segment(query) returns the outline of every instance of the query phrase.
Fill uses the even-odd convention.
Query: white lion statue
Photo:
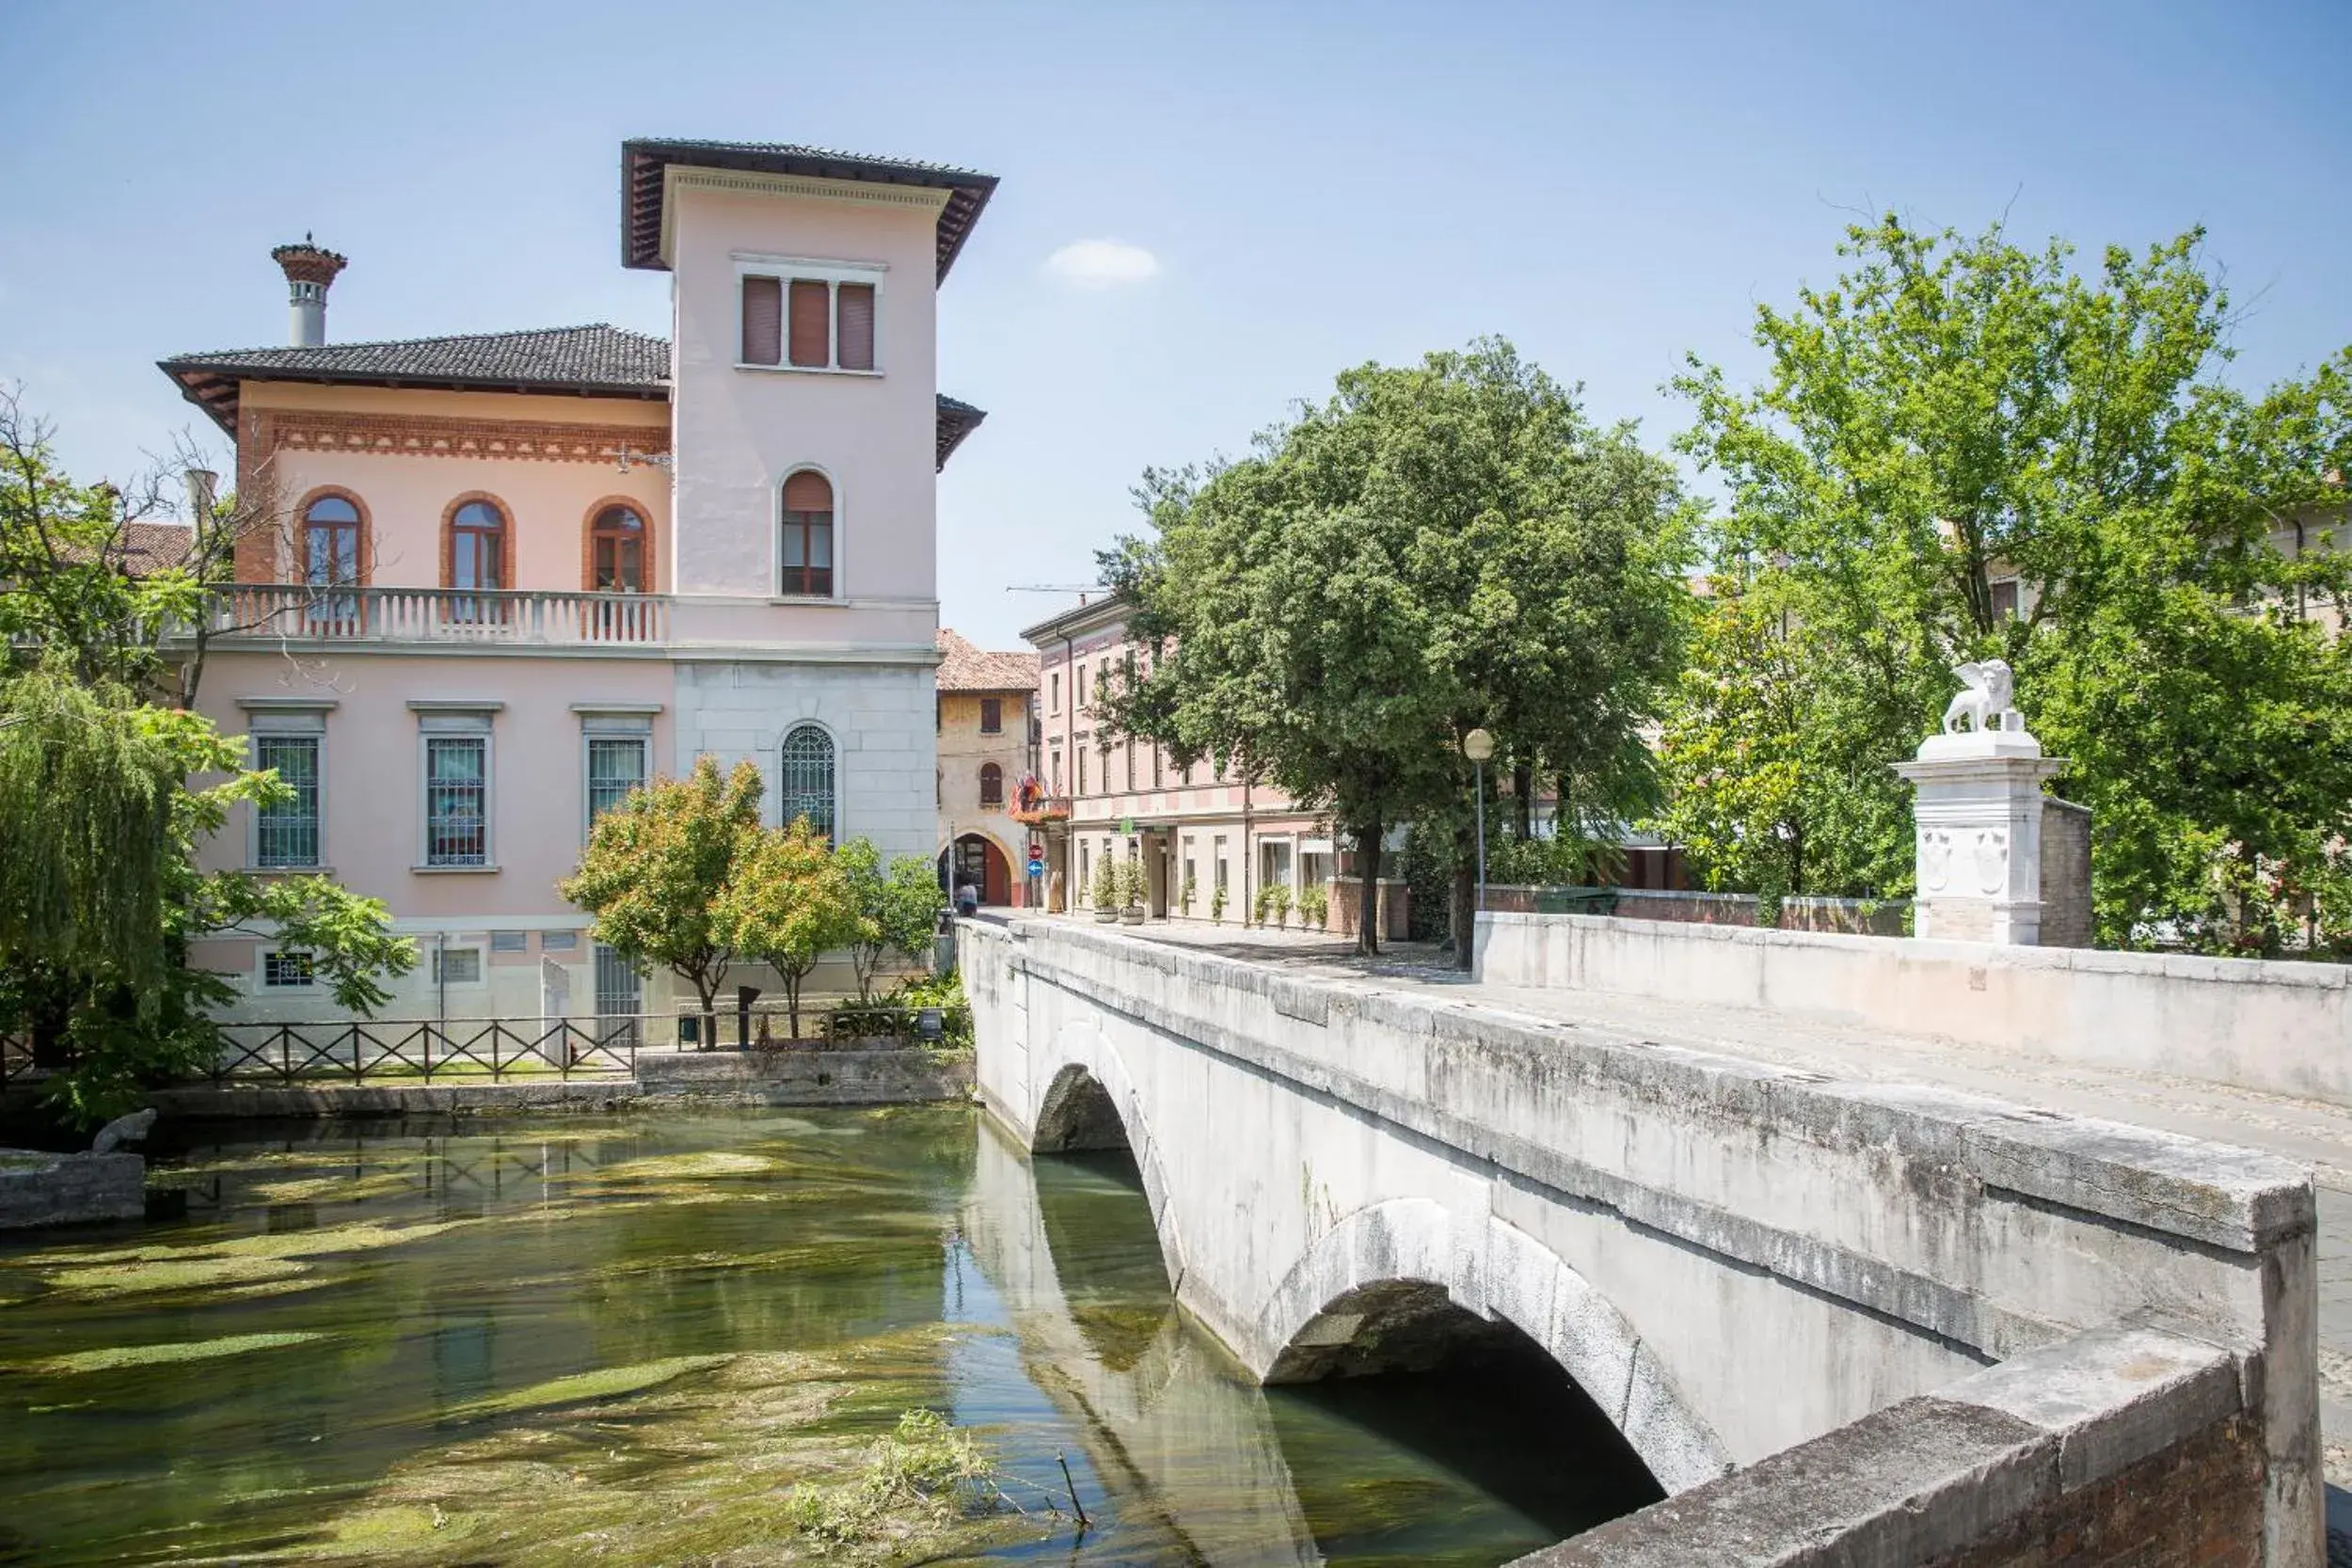
[[[2002,728],[2004,716],[2012,707],[2012,671],[2003,659],[1994,658],[1982,661],[1963,663],[1952,671],[1964,684],[1964,689],[1952,698],[1943,717],[1944,733],[1960,733],[1962,719],[1968,719],[1978,733]]]

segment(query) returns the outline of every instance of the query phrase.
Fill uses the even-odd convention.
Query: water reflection
[[[1118,1154],[1030,1161],[965,1109],[722,1115],[493,1125],[321,1128],[229,1136],[186,1151],[191,1209],[183,1221],[11,1240],[0,1247],[0,1560],[62,1563],[262,1558],[363,1562],[569,1561],[592,1531],[606,1561],[661,1563],[721,1545],[787,1547],[777,1502],[792,1484],[922,1403],[992,1429],[1012,1496],[1030,1512],[974,1548],[997,1560],[1110,1563],[1500,1562],[1640,1500],[1640,1476],[1548,1457],[1596,1449],[1530,1390],[1574,1394],[1554,1370],[1503,1364],[1263,1391],[1176,1311],[1135,1168]],[[1076,1529],[1066,1489],[1074,1487],[1093,1525]],[[578,1404],[581,1379],[620,1403]]]

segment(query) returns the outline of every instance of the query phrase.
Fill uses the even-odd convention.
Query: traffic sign
[[[1027,875],[1033,878],[1042,876],[1045,870],[1045,864],[1042,859],[1033,857],[1027,863]]]

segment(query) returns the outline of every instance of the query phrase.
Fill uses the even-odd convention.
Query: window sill
[[[880,369],[865,370],[846,367],[755,364],[738,361],[735,367],[738,371],[760,373],[776,373],[879,379],[885,373]]]
[[[767,602],[771,606],[834,607],[843,605],[846,601],[834,595],[795,595],[778,594],[771,597]]]
[[[410,867],[412,874],[424,875],[485,875],[497,874],[501,868],[494,863],[480,864],[415,864]]]
[[[279,865],[248,864],[238,868],[240,874],[250,876],[321,876],[331,877],[336,874],[333,866],[325,864]]]

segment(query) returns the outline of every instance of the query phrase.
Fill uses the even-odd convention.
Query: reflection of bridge
[[[1198,1365],[1215,1354],[1197,1335],[1185,1333],[1173,1308],[1147,1322],[1104,1312],[1091,1297],[1092,1273],[1082,1251],[1057,1240],[1024,1154],[1002,1138],[984,1131],[960,1223],[975,1259],[1002,1298],[1021,1337],[1029,1375],[1083,1423],[1098,1480],[1121,1499],[1122,1530],[1153,1539],[1174,1561],[1278,1563],[1287,1560],[1283,1544],[1302,1565],[1318,1561],[1263,1397],[1229,1371]]]
[[[1753,1544],[1803,1486],[1802,1528],[1848,1532],[1855,1561],[1926,1562],[2008,1539],[2032,1544],[2129,1529],[2117,1499],[2165,1496],[2159,1525],[2247,1544],[2212,1560],[2315,1567],[2321,1561],[2310,1183],[2298,1169],[2262,1156],[1931,1090],[1875,1086],[1347,982],[1288,977],[1266,967],[1047,921],[962,927],[961,953],[977,1021],[980,1085],[993,1115],[1033,1148],[1132,1148],[1178,1298],[1261,1380],[1410,1364],[1436,1341],[1498,1322],[1516,1325],[1570,1372],[1673,1497],[1609,1529],[1611,1560],[1644,1560],[1668,1527],[1686,1546],[1713,1525]],[[1067,1365],[1101,1366],[1072,1345]]]

